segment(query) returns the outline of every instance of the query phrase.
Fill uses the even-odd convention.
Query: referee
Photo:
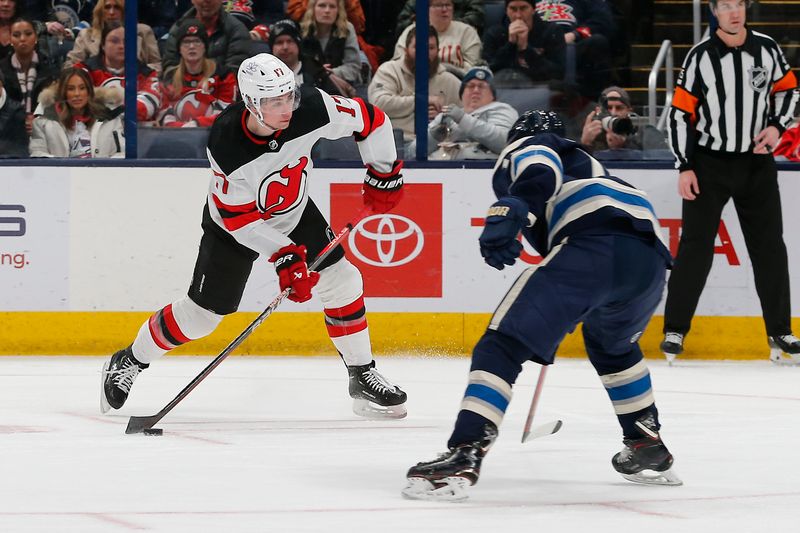
[[[756,287],[774,360],[800,362],[800,340],[791,334],[790,295],[787,254],[782,235],[782,215],[775,162],[771,152],[793,117],[798,98],[797,81],[777,43],[772,38],[746,28],[746,10],[750,0],[710,0],[711,10],[718,20],[718,30],[690,50],[684,62],[670,110],[670,143],[677,160],[679,193],[682,198],[682,232],[678,252],[668,285],[662,349],[669,362],[682,352],[684,336],[689,332],[692,318],[712,264],[714,244],[723,208],[729,199],[733,199],[753,268]],[[781,352],[791,355],[786,360]]]

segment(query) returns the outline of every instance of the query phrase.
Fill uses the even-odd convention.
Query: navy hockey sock
[[[660,427],[658,420],[658,413],[654,401],[649,371],[644,361],[641,360],[632,366],[626,369],[611,373],[601,374],[600,377],[613,405],[625,438],[634,439],[641,438],[641,432],[635,425],[636,420],[646,413],[652,413],[656,432]]]
[[[488,420],[499,428],[512,395],[512,387],[522,368],[522,363],[529,358],[519,342],[498,332],[488,330],[474,348],[469,380],[453,432],[448,442],[448,447],[479,440],[483,434],[485,425]]]
[[[499,428],[512,395],[511,385],[495,375],[485,371],[470,371],[469,381],[456,422],[454,430],[448,442],[448,448],[478,440],[483,433],[487,420]]]

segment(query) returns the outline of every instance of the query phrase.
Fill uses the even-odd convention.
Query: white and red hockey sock
[[[186,297],[178,301],[168,305],[155,313],[142,325],[133,344],[132,349],[135,358],[143,363],[149,363],[173,349],[192,340],[204,337],[213,332],[223,317],[202,308]]]
[[[337,308],[325,308],[324,312],[326,325],[330,338],[348,366],[355,366],[368,364],[373,360],[363,297],[358,297],[358,299],[350,304]]]

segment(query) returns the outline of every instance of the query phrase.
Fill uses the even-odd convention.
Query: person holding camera
[[[599,104],[586,118],[581,135],[581,143],[595,153],[607,150],[616,151],[618,156],[621,150],[633,150],[637,151],[663,149],[667,148],[665,137],[657,128],[648,124],[638,124],[639,118],[632,110],[631,100],[626,90],[616,86],[611,86],[602,91]]]
[[[612,86],[602,91],[599,105],[586,117],[581,136],[581,143],[594,151],[628,149],[641,150],[642,146],[638,139],[633,134],[636,130],[630,117],[632,110],[630,98],[627,92],[620,87]]]

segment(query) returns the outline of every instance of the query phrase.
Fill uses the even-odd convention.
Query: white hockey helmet
[[[238,85],[246,106],[251,113],[258,119],[259,123],[265,126],[261,109],[262,102],[266,99],[277,98],[291,93],[293,100],[293,110],[298,108],[300,101],[299,89],[296,84],[294,72],[280,59],[270,54],[262,53],[244,60],[241,64],[238,71]]]

